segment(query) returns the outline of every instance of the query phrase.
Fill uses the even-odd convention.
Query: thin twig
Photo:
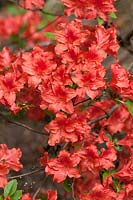
[[[96,107],[97,108],[103,112],[109,117],[108,114],[108,112],[107,112],[103,109],[98,106],[91,104],[87,105],[89,106]],[[73,105],[73,106],[77,106],[77,105],[85,103],[85,102],[90,100],[90,103],[92,103],[90,98],[88,98],[84,100]]]
[[[111,116],[111,115],[120,105],[117,104],[113,106],[107,113],[107,114],[102,115],[94,119],[89,121],[88,124],[90,125],[100,121]]]
[[[92,105],[88,105],[96,108],[97,108],[103,112],[104,112],[107,117],[109,117],[108,112],[107,112],[103,109],[98,106],[91,104]]]
[[[90,100],[91,102],[91,100],[92,99],[88,98],[75,104],[72,106],[77,106],[77,105],[85,103],[85,102]]]
[[[49,133],[45,131],[46,132],[39,131],[35,129],[34,129],[31,127],[27,126],[27,125],[20,122],[15,121],[8,118],[4,113],[0,112],[0,116],[5,120],[8,122],[16,125],[24,128],[30,131],[37,133],[41,135],[47,135],[48,137]]]
[[[75,179],[73,179],[72,186],[72,196],[73,200],[77,200],[75,198],[74,190],[74,187]]]
[[[22,174],[14,176],[8,177],[8,179],[13,179],[18,178],[22,179],[21,178],[35,173],[41,171],[43,171],[43,168],[41,168],[36,170]]]
[[[34,200],[35,200],[37,196],[41,189],[42,185],[46,182],[47,178],[47,176],[45,176],[44,180],[41,181],[38,188],[37,189],[32,198]]]

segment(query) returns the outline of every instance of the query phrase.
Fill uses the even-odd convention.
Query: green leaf
[[[102,175],[103,180],[104,179],[110,175],[109,171],[105,171]]]
[[[3,196],[1,194],[0,196],[0,200],[3,200]]]
[[[7,184],[4,189],[4,197],[11,196],[16,192],[17,188],[17,180],[15,179],[13,180],[12,180],[9,182]]]
[[[20,38],[19,34],[12,34],[11,36],[10,34],[9,41],[10,39],[11,43],[16,44],[20,47],[23,48],[25,47],[25,40],[21,38]]]
[[[44,111],[49,122],[51,121],[55,118],[55,114],[49,111],[47,107]]]
[[[17,190],[13,195],[12,197],[11,195],[12,200],[20,200],[20,199],[22,196],[22,190]]]
[[[112,169],[106,170],[105,169],[100,172],[100,176],[102,177],[102,181],[103,180],[107,177],[111,175],[115,172],[115,168],[110,168]]]
[[[81,149],[83,147],[80,145],[74,145],[74,148],[77,149]]]
[[[115,13],[113,12],[112,11],[109,15],[111,18],[116,19],[117,17]]]
[[[25,117],[25,113],[24,109],[21,109],[20,111],[15,114],[13,114],[10,110],[7,114],[7,117],[11,120],[20,120],[24,118]]]
[[[116,150],[120,152],[124,151],[123,150],[123,147],[119,145],[116,144],[114,147],[115,149]]]
[[[120,190],[124,189],[123,188],[123,183],[119,181],[119,180],[114,177],[112,178],[113,182],[113,185],[114,189],[117,193],[121,191]]]
[[[42,200],[47,200],[47,196],[45,195],[40,194],[39,199]]]
[[[50,39],[53,40],[55,40],[55,37],[53,33],[51,32],[45,32],[45,36]]]
[[[43,13],[41,22],[37,25],[37,29],[41,29],[46,27],[44,26],[47,26],[50,22],[54,21],[54,16],[49,14],[44,14]]]
[[[67,85],[64,87],[68,88],[77,89],[78,85],[77,84],[73,82],[71,85]]]
[[[133,101],[132,101],[128,99],[125,101],[125,104],[128,109],[128,110],[133,117]]]
[[[98,24],[100,25],[104,23],[104,22],[101,18],[97,17]]]
[[[71,187],[71,182],[69,178],[66,178],[63,185],[66,192],[70,192],[72,188]]]
[[[18,8],[18,6],[11,4],[7,7],[7,9],[8,13],[14,16],[18,15],[23,14],[25,13],[25,9],[21,8]]]
[[[111,141],[112,141],[112,137],[111,134],[107,133],[106,135],[110,140]]]

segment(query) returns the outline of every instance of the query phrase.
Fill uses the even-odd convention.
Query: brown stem
[[[34,194],[32,198],[34,200],[36,200],[36,198],[41,189],[42,185],[46,182],[47,178],[47,176],[45,176],[45,178],[40,182],[39,186]]]
[[[90,125],[100,121],[111,116],[111,115],[120,105],[117,104],[113,106],[107,113],[107,114],[102,115],[94,119],[89,121],[88,124]]]
[[[20,122],[15,121],[8,118],[4,113],[0,112],[0,116],[5,120],[8,122],[16,125],[24,128],[30,131],[37,133],[41,135],[47,135],[48,137],[49,133],[45,131],[46,132],[39,131],[35,129],[34,129],[31,127],[27,126],[27,125]]]
[[[91,100],[92,99],[88,98],[75,104],[72,105],[75,106],[76,106],[80,104],[85,103],[85,102],[90,100],[91,102]]]
[[[87,105],[90,106],[92,106],[97,108],[102,111],[109,117],[107,112],[103,109],[98,106],[91,104]],[[77,106],[77,105],[85,103],[85,102],[90,100],[90,103],[92,103],[90,98],[88,98],[84,100],[73,105],[73,106]]]
[[[74,187],[75,179],[74,177],[72,184],[72,196],[73,200],[77,200],[75,198]]]
[[[22,179],[21,178],[35,173],[41,171],[43,171],[43,168],[41,168],[36,170],[22,174],[14,176],[8,177],[8,179],[13,179],[18,178]]]

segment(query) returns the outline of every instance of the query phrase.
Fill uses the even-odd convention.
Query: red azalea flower
[[[89,137],[90,129],[89,125],[88,125],[84,114],[79,114],[75,112],[73,116],[72,114],[71,117],[67,117],[64,113],[60,112],[61,113],[57,113],[56,118],[49,123],[49,124],[45,126],[45,128],[49,133],[50,131],[50,135],[49,142],[48,140],[49,145],[53,146],[58,143],[61,142],[76,142],[84,140],[84,139]]]
[[[47,200],[57,200],[57,192],[52,190],[48,190],[47,193]]]
[[[55,113],[60,111],[61,110],[62,110],[68,113],[73,113],[74,109],[73,105],[72,100],[76,95],[76,94],[75,90],[71,88],[67,88],[62,85],[59,85],[58,82],[53,82],[52,84],[52,88],[51,86],[48,82],[48,84],[43,84],[43,85],[39,87],[39,89],[41,92],[42,101],[41,106],[42,109],[46,109],[48,106],[48,108],[50,111]]]
[[[83,0],[62,0],[62,1],[66,7],[65,12],[68,14],[66,15],[70,15],[74,13],[76,17],[91,19],[97,18],[96,17],[97,15],[101,18],[105,20],[107,20],[108,16],[110,12],[114,12],[117,10],[114,7],[114,0],[87,0],[89,1]]]
[[[23,167],[19,160],[20,160],[20,158],[22,154],[23,153],[19,150],[21,149],[16,149],[14,148],[10,149],[9,150],[5,144],[1,144],[0,147],[0,187],[4,187],[6,185],[7,181],[7,174],[8,174],[10,170],[18,171]]]
[[[27,194],[23,194],[23,197],[22,195],[21,200],[32,200],[32,198],[31,198],[29,193],[25,193]]]
[[[32,9],[36,8],[40,9],[44,7],[44,0],[21,0],[20,2],[21,6],[22,6],[26,9]]]
[[[49,160],[45,169],[45,171],[47,174],[48,175],[53,175],[53,180],[59,183],[65,180],[67,176],[71,178],[79,178],[80,176],[79,170],[75,167],[79,164],[80,160],[80,159],[77,155],[68,153],[66,150],[61,150],[63,151],[60,151],[58,158],[54,158]]]

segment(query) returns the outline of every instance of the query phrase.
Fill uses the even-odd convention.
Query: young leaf
[[[125,101],[125,104],[128,109],[128,110],[133,117],[133,101],[132,101],[128,99]]]
[[[115,150],[116,150],[120,152],[124,150],[123,149],[122,146],[118,145],[116,145],[114,146]]]
[[[22,190],[17,190],[13,195],[12,197],[11,195],[12,200],[20,200],[20,199],[22,196]]]
[[[116,19],[117,17],[115,13],[113,12],[112,11],[109,15],[111,18]]]
[[[17,188],[17,180],[15,179],[13,180],[12,180],[9,182],[7,184],[4,189],[4,197],[11,196],[16,192]]]
[[[47,200],[47,196],[45,195],[40,194],[42,195],[39,196],[40,200]]]
[[[71,190],[71,182],[69,178],[65,178],[67,179],[65,180],[63,185],[66,192],[70,192]]]
[[[109,171],[105,171],[102,175],[103,180],[110,175]]]
[[[98,24],[100,25],[104,23],[104,22],[101,18],[97,17]]]
[[[3,200],[3,196],[1,194],[0,196],[0,200]]]
[[[114,189],[117,193],[120,192],[120,191],[123,187],[123,183],[121,182],[117,179],[113,177],[112,179],[113,181],[113,185]]]
[[[55,40],[55,37],[53,33],[49,32],[45,32],[45,36],[50,39],[53,40]]]
[[[11,4],[7,7],[7,9],[8,13],[12,15],[12,16],[21,15],[19,14],[24,14],[25,13],[25,9],[21,8],[18,8],[18,6]]]

